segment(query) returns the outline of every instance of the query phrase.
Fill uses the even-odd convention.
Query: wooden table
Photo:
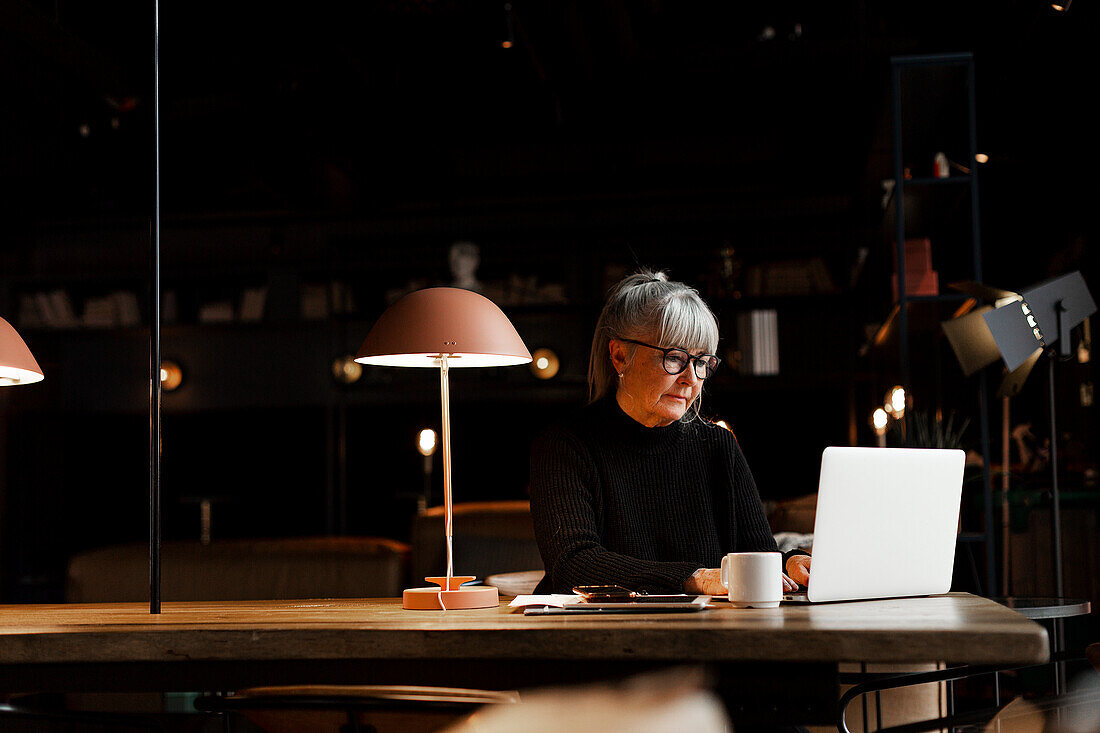
[[[143,604],[92,604],[0,606],[0,692],[83,690],[209,690],[292,683],[431,684],[503,689],[612,676],[670,664],[707,664],[723,679],[736,680],[743,695],[761,705],[760,692],[775,688],[776,677],[788,682],[800,680],[816,689],[806,707],[834,711],[837,662],[955,662],[1008,665],[1046,662],[1048,655],[1047,633],[1041,626],[996,603],[963,593],[946,596],[740,610],[723,605],[697,614],[526,617],[510,608],[457,611],[404,611],[398,599],[165,603],[162,614],[154,617]]]

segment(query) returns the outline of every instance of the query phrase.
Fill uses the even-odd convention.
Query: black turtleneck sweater
[[[638,591],[680,593],[685,580],[699,568],[717,568],[726,552],[777,550],[755,483],[733,434],[700,419],[659,428],[647,428],[623,412],[613,396],[587,406],[572,418],[552,426],[534,442],[531,459],[530,495],[535,532],[547,574],[536,592],[571,593],[573,586],[616,584]]]

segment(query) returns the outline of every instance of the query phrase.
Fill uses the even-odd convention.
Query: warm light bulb
[[[172,361],[164,360],[161,365],[160,374],[160,378],[162,389],[166,391],[173,391],[181,385],[182,381],[182,371],[179,365]]]
[[[346,384],[351,384],[359,380],[362,375],[362,365],[354,360],[354,356],[346,355],[335,359],[332,365],[333,376],[339,382]]]
[[[975,155],[975,161],[980,164],[984,164],[988,163],[989,159],[988,154],[983,153],[979,153]]]
[[[876,432],[880,434],[885,431],[888,423],[889,417],[885,409],[880,407],[875,409],[872,415],[872,424]]]
[[[434,454],[436,447],[436,434],[434,430],[428,429],[424,429],[419,432],[417,442],[417,447],[420,453],[424,456],[430,456]]]
[[[906,397],[904,389],[898,387],[891,393],[891,403],[895,411],[895,412],[903,410],[905,406],[905,397]]]
[[[531,366],[532,373],[537,377],[541,379],[549,379],[553,377],[557,374],[560,367],[560,363],[558,357],[551,349],[545,348],[541,348],[534,351]]]
[[[904,414],[907,402],[907,395],[905,389],[900,386],[895,386],[888,393],[883,407],[886,412],[896,418],[901,418]]]

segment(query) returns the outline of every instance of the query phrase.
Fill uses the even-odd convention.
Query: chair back
[[[529,501],[491,501],[462,503],[453,505],[452,524],[454,568],[456,574],[473,575],[482,580],[493,574],[543,569],[542,560],[535,539]],[[414,519],[411,542],[411,586],[422,585],[424,577],[440,575],[446,569],[446,550],[443,507],[432,507]]]
[[[247,539],[217,540],[206,546],[197,541],[173,541],[162,544],[162,598],[167,601],[262,600],[313,598],[395,597],[401,594],[407,571],[408,545],[388,539],[373,537],[318,537],[314,538]],[[65,600],[78,603],[147,601],[149,597],[148,545],[142,542],[90,550],[76,555],[69,561]]]

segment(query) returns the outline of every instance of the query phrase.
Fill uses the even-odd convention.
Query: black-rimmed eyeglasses
[[[663,353],[663,366],[666,372],[671,375],[678,375],[687,369],[689,363],[693,363],[695,375],[700,379],[704,380],[710,377],[721,361],[716,355],[710,354],[692,355],[683,349],[677,348],[663,348],[632,339],[619,339],[619,340],[653,349]]]

